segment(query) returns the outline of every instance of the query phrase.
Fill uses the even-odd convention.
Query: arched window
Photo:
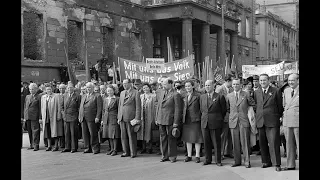
[[[242,29],[241,24],[241,19],[240,17],[240,22],[238,24],[238,35],[241,36],[242,35],[241,32],[242,34],[241,27]]]
[[[249,38],[250,38],[250,22],[248,16],[246,19],[246,37]]]

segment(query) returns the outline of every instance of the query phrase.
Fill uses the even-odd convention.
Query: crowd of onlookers
[[[47,151],[78,152],[78,139],[84,141],[84,153],[100,153],[100,144],[104,142],[108,143],[107,155],[115,156],[118,152],[122,151],[121,157],[130,156],[134,159],[137,155],[137,148],[141,149],[140,153],[153,153],[155,144],[160,148],[161,162],[168,161],[175,162],[177,157],[177,146],[185,147],[186,157],[185,162],[191,161],[194,153],[196,163],[199,163],[204,150],[205,159],[203,165],[211,164],[212,158],[212,153],[215,154],[215,161],[218,166],[222,166],[221,161],[227,157],[235,159],[234,168],[242,163],[241,154],[243,154],[245,167],[250,168],[250,155],[255,151],[261,156],[263,168],[275,165],[277,171],[281,171],[280,144],[284,147],[284,157],[288,156],[287,170],[295,169],[294,161],[299,148],[298,127],[297,123],[291,123],[291,119],[296,118],[296,110],[299,106],[293,98],[298,98],[299,78],[298,74],[292,74],[281,86],[275,81],[271,81],[268,75],[263,74],[245,79],[240,79],[227,75],[222,85],[212,80],[208,80],[201,85],[201,81],[193,77],[185,81],[173,81],[169,78],[165,77],[160,78],[160,82],[144,83],[139,79],[124,79],[120,84],[114,84],[93,79],[89,82],[79,82],[73,85],[70,81],[65,83],[54,81],[40,84],[21,82],[21,115],[24,129],[29,133],[30,147],[27,149],[39,150],[40,130],[44,135],[44,141]],[[293,116],[290,108],[296,109]],[[160,137],[154,139],[155,134]],[[289,98],[286,93],[292,94]]]

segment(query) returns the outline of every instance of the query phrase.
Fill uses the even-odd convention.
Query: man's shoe
[[[222,163],[217,163],[217,166],[222,166]]]
[[[251,165],[249,164],[244,166],[247,168],[251,168]]]
[[[107,153],[105,154],[107,155],[111,155],[113,151],[112,150]]]
[[[123,157],[127,157],[130,156],[125,153],[124,153],[120,156]]]
[[[70,152],[72,150],[68,149],[64,149],[60,152],[62,153],[66,152]]]
[[[228,155],[224,155],[224,157],[233,158],[235,157],[231,154],[226,154]]]
[[[142,154],[146,153],[146,149],[144,149],[140,151],[140,154]]]
[[[160,161],[161,162],[169,161],[169,159],[162,158]]]
[[[56,147],[52,149],[52,152],[60,150],[58,149],[60,148]]]
[[[96,151],[94,151],[93,154],[96,154],[100,153],[100,150]]]
[[[192,157],[187,157],[184,161],[184,162],[188,162],[192,160]]]
[[[71,150],[71,153],[73,153],[77,152],[77,150]]]
[[[31,147],[27,148],[27,150],[35,149],[33,148],[35,147]]]
[[[212,164],[212,162],[204,161],[203,165],[205,165]]]
[[[280,166],[276,166],[276,170],[277,172],[281,171],[281,167]]]
[[[135,158],[137,156],[135,155],[131,155],[131,158]]]
[[[112,156],[113,156],[117,155],[117,151],[112,151],[111,157]]]
[[[285,167],[282,169],[286,171],[291,170],[295,170],[296,168],[295,167],[291,168]]]
[[[270,163],[263,163],[262,168],[267,168],[272,166],[272,164]]]
[[[93,153],[91,152],[93,151],[88,149],[83,152],[84,153]]]
[[[51,151],[52,149],[52,147],[48,147],[47,149],[46,147],[46,151]]]
[[[242,165],[240,164],[232,164],[231,167],[236,167]]]
[[[176,162],[176,158],[170,160],[171,163],[175,163]]]
[[[39,149],[39,147],[35,147],[33,151],[38,151]]]
[[[194,162],[199,163],[200,163],[200,157],[196,157],[196,161]]]

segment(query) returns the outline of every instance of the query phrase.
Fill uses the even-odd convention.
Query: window
[[[83,38],[82,27],[82,23],[80,22],[75,21],[71,20],[68,20],[67,23],[67,27],[68,45],[68,59],[71,61],[83,61],[82,56],[82,50],[83,46],[82,44]]]
[[[109,28],[105,26],[104,26],[100,28],[102,28],[102,38],[103,52],[103,56],[107,58],[109,63],[113,62],[115,60],[114,53],[114,33],[113,29]]]
[[[42,19],[42,15],[37,14],[30,12],[24,12],[23,15],[23,33],[24,53],[24,57],[28,59],[35,60],[43,60],[44,54],[43,49],[44,51],[44,41],[43,43],[44,28]]]
[[[180,59],[181,55],[181,44],[180,37],[178,36],[173,36],[173,45],[172,43],[173,47],[172,45],[174,57],[176,59]]]
[[[240,17],[240,22],[238,24],[238,35],[241,36],[242,35],[241,32],[242,34],[241,27],[242,29],[241,24],[241,19]]]
[[[274,36],[274,23],[272,23],[271,35]]]
[[[140,33],[136,32],[131,32],[130,35],[130,58],[135,61],[142,61],[142,52],[141,37]]]
[[[246,37],[249,38],[250,38],[250,25],[249,18],[246,18]]]
[[[268,58],[271,58],[271,44],[269,40],[268,47]]]
[[[271,33],[271,22],[269,21],[268,31],[268,35],[272,34]]]
[[[259,22],[256,22],[255,33],[257,35],[261,34],[260,33],[260,26]]]
[[[279,36],[278,35],[278,28],[276,24],[275,29],[275,37]]]
[[[156,58],[161,58],[163,57],[162,53],[162,49],[161,34],[159,33],[154,33],[153,50],[153,57]]]

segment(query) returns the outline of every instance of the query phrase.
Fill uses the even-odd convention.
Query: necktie
[[[291,95],[292,98],[294,95],[294,90],[292,90]]]
[[[263,101],[265,99],[267,91],[265,90],[263,90]]]
[[[236,92],[236,104],[238,101],[238,92]]]
[[[212,99],[211,98],[211,94],[208,94],[210,102]]]

